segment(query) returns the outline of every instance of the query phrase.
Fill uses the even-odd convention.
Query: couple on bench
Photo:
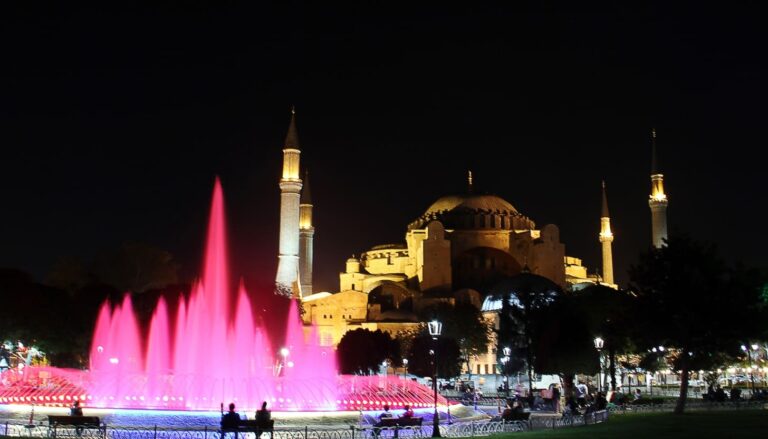
[[[404,406],[405,412],[400,417],[395,418],[390,410],[389,405],[383,405],[384,411],[379,416],[379,420],[374,426],[373,433],[375,437],[378,437],[382,428],[387,427],[421,426],[422,417],[414,417],[414,413],[409,405]],[[394,437],[398,437],[397,429],[395,429]]]
[[[235,434],[236,439],[239,433],[244,433],[251,432],[255,433],[257,438],[264,432],[268,432],[271,438],[273,433],[274,421],[271,417],[271,413],[267,408],[267,402],[264,401],[261,409],[256,411],[254,420],[241,419],[240,415],[236,412],[234,403],[229,403],[229,410],[226,414],[222,414],[221,423],[221,434],[223,438],[226,433],[231,432]]]

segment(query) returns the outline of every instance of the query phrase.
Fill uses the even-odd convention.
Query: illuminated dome
[[[409,229],[417,229],[425,227],[430,221],[437,220],[444,224],[446,229],[490,229],[529,230],[535,228],[535,223],[518,212],[511,203],[495,195],[484,195],[468,194],[466,195],[452,195],[441,197],[436,201],[418,218],[409,225]]]

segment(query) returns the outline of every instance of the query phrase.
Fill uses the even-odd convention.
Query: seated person
[[[400,416],[403,418],[410,418],[414,417],[414,412],[409,405],[405,405],[404,408],[405,412]]]
[[[267,408],[267,402],[263,401],[261,409],[256,411],[255,416],[255,420],[257,424],[262,425],[266,425],[270,423],[271,417],[271,412]]]
[[[72,407],[70,409],[70,416],[83,416],[83,412],[79,400],[75,400]]]
[[[79,400],[75,400],[71,408],[70,409],[70,416],[83,416],[83,412]],[[79,425],[75,427],[77,437],[81,436],[84,429],[84,427],[80,425]]]
[[[393,415],[391,411],[390,413],[390,406],[385,404],[383,407],[384,411],[379,414],[379,421],[376,425],[380,425],[382,420],[385,419],[393,418]]]
[[[235,410],[235,403],[230,403],[228,412],[222,415],[221,422],[221,429],[237,428],[241,419],[239,415]]]
[[[510,400],[507,400],[505,409],[503,411],[501,415],[501,419],[503,422],[507,422],[512,420],[514,415],[513,414],[514,412]]]

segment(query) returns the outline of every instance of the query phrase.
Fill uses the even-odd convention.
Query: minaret
[[[602,255],[603,281],[608,284],[614,284],[613,272],[612,249],[612,242],[614,238],[610,226],[610,219],[607,201],[605,180],[602,183],[602,196],[601,227],[599,235],[599,240],[602,246]]]
[[[468,170],[468,194],[473,194],[474,189],[473,184],[473,180],[472,171],[470,170]]]
[[[301,294],[304,296],[312,294],[313,266],[313,236],[315,230],[312,223],[312,211],[313,207],[311,199],[309,181],[309,171],[305,170],[303,183],[303,187],[300,198],[300,216],[299,225],[300,247],[299,271],[301,288]]]
[[[279,184],[281,191],[279,258],[276,280],[276,294],[292,297],[296,294],[294,286],[298,281],[299,265],[299,228],[300,206],[300,194],[302,187],[302,182],[299,176],[300,152],[295,120],[295,111],[292,107],[291,118],[283,149],[283,166],[282,177]]]
[[[652,129],[652,152],[651,179],[652,185],[649,200],[649,204],[652,216],[652,244],[655,248],[659,248],[664,245],[664,241],[667,237],[667,225],[666,210],[668,203],[667,197],[664,192],[663,181],[663,175],[659,170],[657,164],[656,135],[656,130]]]

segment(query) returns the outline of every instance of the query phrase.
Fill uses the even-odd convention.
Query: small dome
[[[534,229],[535,225],[531,220],[519,213],[511,203],[495,195],[483,195],[470,194],[466,195],[452,195],[441,197],[436,201],[416,220],[409,225],[410,229],[424,228],[430,221],[438,220],[448,229]]]

